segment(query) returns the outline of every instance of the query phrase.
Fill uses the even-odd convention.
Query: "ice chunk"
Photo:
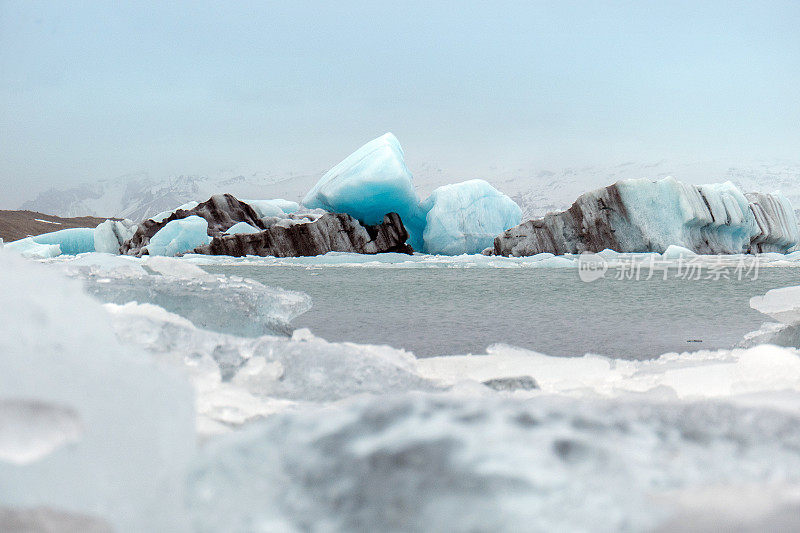
[[[95,251],[94,244],[94,228],[69,228],[32,237],[33,242],[44,245],[59,245],[62,254],[73,255],[82,253]]]
[[[4,250],[12,251],[30,259],[43,259],[55,257],[61,255],[61,247],[57,244],[40,244],[34,241],[30,236],[19,240],[6,243],[3,247]]]
[[[416,374],[416,358],[411,353],[389,347],[328,342],[309,334],[289,338],[272,336],[245,338],[200,329],[188,321],[155,306],[130,303],[123,306],[108,304],[118,336],[127,343],[140,346],[159,358],[191,365],[204,357],[218,366],[220,381],[233,383],[257,397],[319,402],[337,400],[358,394],[402,392],[413,390],[438,390],[438,386]],[[170,343],[162,342],[169,335]]]
[[[300,211],[300,206],[297,202],[281,199],[274,199],[270,200],[241,200],[250,205],[256,212],[260,218],[269,217],[282,217],[288,214],[294,213]]]
[[[155,369],[147,353],[119,342],[101,305],[85,294],[78,283],[59,274],[51,266],[35,264],[0,249],[0,397],[4,403],[5,420],[17,420],[11,426],[17,443],[25,441],[34,445],[25,456],[14,454],[15,462],[0,461],[0,501],[15,508],[47,507],[88,514],[107,521],[118,531],[184,531],[185,465],[194,452],[193,402],[190,388],[183,378]],[[8,452],[8,433],[1,446]],[[27,464],[17,464],[37,457],[38,461]]]
[[[742,340],[737,345],[737,347],[748,348],[764,344],[771,344],[786,347],[800,348],[800,324],[764,323],[758,330],[745,334]]]
[[[698,256],[694,252],[688,249],[681,246],[675,245],[669,245],[662,255],[662,258],[668,260],[674,260],[692,258]]]
[[[263,229],[256,228],[251,225],[244,222],[239,222],[226,230],[225,233],[229,234],[247,234],[260,233]]]
[[[450,255],[475,254],[492,245],[496,236],[506,230],[521,223],[521,208],[509,198],[485,181],[476,179],[456,184],[447,185],[437,188],[420,206],[426,214],[426,224],[423,235],[425,253]]]
[[[474,398],[445,394],[415,394],[389,397],[367,398],[322,410],[301,409],[259,422],[244,431],[226,435],[207,447],[195,467],[189,500],[197,531],[531,531],[653,531],[668,518],[671,510],[655,497],[667,492],[720,483],[738,485],[774,483],[776,478],[790,486],[800,481],[800,458],[795,450],[800,431],[795,414],[736,407],[718,402],[680,403],[642,401],[616,402],[538,396],[534,402],[493,396]]]
[[[409,242],[415,250],[421,250],[423,245],[422,236],[426,220],[419,206],[419,199],[414,190],[412,176],[405,163],[401,146],[393,134],[388,133],[369,142],[328,171],[304,198],[302,204],[309,208],[321,208],[331,212],[347,213],[363,223],[371,225],[381,223],[386,213],[397,212],[410,235]]]
[[[94,251],[105,253],[119,254],[122,243],[131,238],[135,231],[136,227],[129,221],[121,221],[107,220],[97,226],[94,230]]]
[[[192,250],[197,247],[211,242],[211,238],[208,234],[208,222],[199,216],[193,215],[186,218],[170,221],[151,238],[149,244],[145,247],[150,255],[175,256]]]
[[[108,269],[88,265],[65,263],[65,267],[70,274],[83,280],[86,290],[92,295],[104,302],[120,304],[131,302],[150,303],[187,318],[201,328],[245,336],[258,336],[266,334],[290,335],[292,328],[290,323],[292,319],[311,308],[311,299],[303,293],[268,287],[255,281],[234,277],[207,274],[199,268],[180,259],[161,257],[150,257],[144,264],[156,273],[149,274],[140,269]]]
[[[750,300],[750,306],[754,309],[775,319],[785,324],[800,324],[800,286],[795,286],[769,290],[765,295],[752,297]]]

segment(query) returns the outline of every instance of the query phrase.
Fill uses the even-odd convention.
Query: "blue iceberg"
[[[153,236],[146,248],[150,255],[173,256],[190,251],[197,247],[211,242],[211,238],[208,234],[208,222],[199,216],[193,215],[185,218],[170,221]]]
[[[301,202],[309,209],[319,208],[332,212],[349,214],[363,223],[371,225],[381,223],[386,213],[395,212],[399,214],[410,236],[408,241],[415,250],[422,250],[422,236],[425,225],[424,213],[420,210],[419,199],[413,187],[412,175],[406,166],[401,146],[393,134],[388,133],[367,143],[327,172]]]
[[[71,228],[61,230],[32,237],[33,242],[42,245],[59,245],[62,254],[71,255],[95,251],[94,228]]]
[[[496,236],[506,230],[520,224],[522,213],[520,207],[508,197],[483,180],[476,179],[456,184],[447,185],[437,188],[420,206],[426,214],[426,224],[423,235],[425,253],[449,255],[476,254],[493,245]]]

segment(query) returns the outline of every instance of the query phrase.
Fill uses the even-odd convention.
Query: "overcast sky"
[[[315,171],[330,167],[367,140],[391,130],[399,137],[410,163],[434,162],[456,178],[526,165],[533,168],[665,159],[685,159],[800,158],[800,2],[643,2],[394,2],[370,1],[188,2],[0,2],[0,207],[13,207],[49,185],[61,186],[144,171],[151,175]]]

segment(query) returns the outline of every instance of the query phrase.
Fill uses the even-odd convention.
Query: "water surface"
[[[590,283],[581,282],[575,269],[424,268],[418,269],[355,267],[318,267],[245,265],[204,266],[208,271],[248,277],[269,285],[307,292],[313,299],[313,309],[292,322],[297,327],[305,327],[326,340],[388,345],[413,351],[418,356],[481,353],[492,343],[506,343],[558,356],[579,355],[589,352],[625,358],[645,359],[667,352],[730,347],[769,318],[749,308],[749,298],[777,287],[800,284],[800,268],[763,268],[756,279],[685,280],[673,277],[636,280],[599,279]]]

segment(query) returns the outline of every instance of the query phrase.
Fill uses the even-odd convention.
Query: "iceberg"
[[[45,508],[92,516],[111,525],[115,531],[182,531],[186,529],[184,505],[186,465],[196,450],[192,393],[189,384],[177,374],[157,369],[146,352],[119,342],[101,305],[81,291],[80,284],[59,274],[52,266],[36,264],[0,249],[0,379],[0,498],[2,508],[0,524],[8,524],[8,513],[36,513],[35,509]]]
[[[597,252],[607,248],[622,252],[665,252],[670,245],[680,246],[698,254],[729,254],[771,252],[785,253],[800,240],[796,218],[789,202],[779,194],[758,194],[746,196],[731,182],[699,186],[682,183],[671,177],[656,181],[641,179],[622,180],[610,186],[583,194],[568,210],[525,222],[502,233],[494,240],[494,253],[498,255],[525,256],[545,252],[559,254]]]
[[[151,238],[148,245],[143,248],[149,255],[174,256],[190,251],[199,246],[210,243],[212,238],[208,236],[208,224],[206,220],[195,215],[184,218],[170,221]]]
[[[197,244],[183,250],[184,252],[202,244],[206,244],[211,239],[205,239],[199,229],[199,222],[195,219],[200,218],[206,223],[206,236],[218,236],[239,222],[243,222],[262,230],[264,226],[255,210],[250,206],[229,194],[213,195],[207,202],[194,205],[191,209],[178,209],[163,219],[158,221],[152,219],[141,222],[132,237],[124,242],[120,249],[123,254],[140,256],[145,252],[151,239],[168,225],[177,221],[170,232],[177,232],[182,225],[179,221],[194,217],[191,231],[187,231],[184,236],[189,239],[181,246],[177,246],[182,248],[192,243]],[[168,236],[164,233],[163,238]]]
[[[70,228],[47,233],[32,237],[32,239],[35,243],[43,245],[59,245],[62,254],[73,255],[95,251],[95,228]]]
[[[367,143],[327,172],[303,199],[302,204],[311,209],[320,208],[333,213],[347,213],[365,224],[372,225],[381,223],[385,215],[391,212],[398,213],[410,236],[409,243],[416,251],[423,248],[422,234],[425,226],[425,217],[419,206],[419,199],[414,189],[411,173],[406,166],[402,149],[396,137],[389,132],[382,136]]]
[[[198,246],[194,251],[199,254],[222,255],[238,257],[249,255],[282,257],[315,256],[332,252],[344,252],[364,254],[390,253],[394,252],[412,254],[413,250],[406,244],[408,234],[399,216],[395,213],[389,213],[383,217],[382,223],[374,225],[363,225],[348,214],[326,213],[322,215],[288,215],[296,218],[275,220],[270,222],[267,229],[255,233],[246,232],[230,235],[223,235],[216,237],[206,246]]]
[[[37,259],[43,259],[55,257],[62,254],[71,255],[94,252],[101,252],[118,254],[121,244],[132,236],[135,229],[129,221],[120,221],[108,220],[93,228],[71,228],[43,234],[14,241],[6,244],[7,249],[14,251],[28,258]]]
[[[136,228],[130,221],[121,221],[107,220],[97,226],[94,230],[94,251],[104,253],[119,254],[121,245],[133,236]]]
[[[522,213],[520,207],[508,197],[483,180],[476,179],[456,184],[446,185],[435,189],[421,205],[421,209],[426,215],[426,223],[423,235],[425,253],[449,255],[476,254],[493,245],[495,236],[520,223]]]

